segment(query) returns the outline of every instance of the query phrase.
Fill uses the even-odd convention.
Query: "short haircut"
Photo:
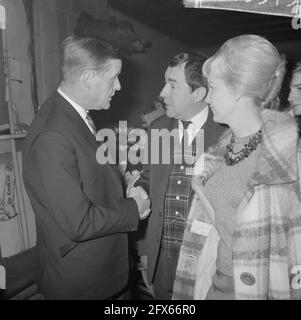
[[[185,52],[177,55],[173,57],[169,64],[169,67],[181,66],[181,65],[185,64],[184,68],[185,78],[187,83],[193,91],[198,88],[207,86],[207,82],[205,77],[203,76],[202,71],[203,64],[206,60],[206,58],[200,54],[196,52]]]
[[[113,59],[121,59],[119,51],[113,46],[107,42],[96,38],[90,37],[74,36],[70,36],[65,39],[62,44],[62,62],[61,67],[63,80],[67,82],[76,82],[82,74],[83,71],[89,69],[94,69],[99,71],[103,71],[106,68],[108,60]]]

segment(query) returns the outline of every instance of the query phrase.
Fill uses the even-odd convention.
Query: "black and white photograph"
[[[0,0],[0,300],[101,300],[99,315],[137,317],[174,315],[199,318],[206,300],[301,300],[301,0]]]

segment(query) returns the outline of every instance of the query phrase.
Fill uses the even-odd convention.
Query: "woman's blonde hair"
[[[276,109],[279,104],[278,95],[281,89],[282,83],[286,69],[286,61],[285,57],[280,55],[276,48],[267,40],[261,36],[253,35],[241,35],[228,40],[222,46],[211,58],[207,59],[203,66],[203,73],[207,78],[211,71],[217,76],[221,77],[230,88],[234,89],[236,93],[245,96],[253,97],[255,104],[263,108],[271,108]]]

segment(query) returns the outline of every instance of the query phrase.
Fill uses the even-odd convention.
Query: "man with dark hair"
[[[93,38],[77,37],[68,37],[63,43],[62,74],[63,78],[59,87],[41,107],[34,118],[24,145],[23,156],[23,172],[24,182],[36,217],[37,233],[37,245],[42,271],[39,287],[46,299],[110,299],[121,298],[129,277],[128,240],[127,233],[136,230],[139,222],[149,205],[149,200],[134,193],[131,199],[126,199],[118,170],[116,166],[108,163],[103,165],[97,164],[96,155],[98,144],[96,140],[94,123],[89,114],[90,109],[108,109],[113,95],[121,88],[118,77],[121,71],[122,62],[117,50],[108,43]]]
[[[191,164],[176,162],[177,152],[171,148],[170,164],[150,164],[145,166],[142,174],[136,185],[145,190],[150,196],[152,204],[152,211],[149,217],[145,238],[138,243],[138,254],[142,256],[141,261],[147,271],[147,278],[148,284],[153,284],[155,299],[171,299],[180,247],[182,243],[184,230],[192,199],[191,176],[192,169]],[[207,106],[204,100],[207,92],[205,79],[202,74],[202,68],[205,58],[196,53],[181,53],[172,59],[165,73],[165,84],[160,94],[164,101],[167,113],[153,122],[150,127],[149,137],[153,129],[167,129],[171,131],[178,128],[178,138],[182,147],[181,157],[186,156],[184,136],[186,137],[194,155],[196,154],[196,148],[203,148],[197,144],[196,137],[204,130],[204,144],[204,149],[217,142],[218,138],[224,129],[213,122]],[[167,151],[161,148],[161,154]]]

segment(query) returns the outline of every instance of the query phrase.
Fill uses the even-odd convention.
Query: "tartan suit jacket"
[[[170,160],[170,164],[158,163],[160,164],[150,164],[144,165],[140,179],[136,182],[136,186],[140,185],[148,192],[151,200],[151,213],[148,219],[146,233],[143,238],[138,241],[138,255],[147,255],[147,274],[148,282],[152,283],[160,246],[162,235],[164,216],[164,201],[169,177],[169,173],[172,165]],[[211,112],[209,111],[207,122],[203,125],[204,133],[204,150],[216,143],[224,130],[224,128],[218,124],[213,122]],[[178,120],[170,118],[164,115],[152,122],[147,136],[151,137],[150,133],[152,129],[166,129],[170,131],[178,127]],[[159,159],[165,150],[160,147],[160,152]],[[151,149],[148,154],[151,158]],[[149,147],[151,144],[149,141]],[[171,147],[170,150],[174,150]]]
[[[235,295],[236,299],[301,299],[301,208],[300,189],[301,151],[296,124],[293,118],[288,114],[269,110],[264,110],[262,114],[264,122],[263,129],[263,150],[258,160],[255,172],[248,184],[248,189],[238,209],[237,218],[233,240],[233,251],[232,255],[234,270]],[[204,299],[212,282],[211,278],[216,268],[215,264],[217,244],[219,237],[214,226],[214,211],[203,194],[202,199],[195,199],[190,211],[179,259],[174,287],[173,299]],[[208,151],[217,158],[213,159],[205,159],[205,167],[202,175],[204,182],[212,176],[223,159],[225,148],[230,139],[232,131],[228,130],[224,135],[217,146]]]

